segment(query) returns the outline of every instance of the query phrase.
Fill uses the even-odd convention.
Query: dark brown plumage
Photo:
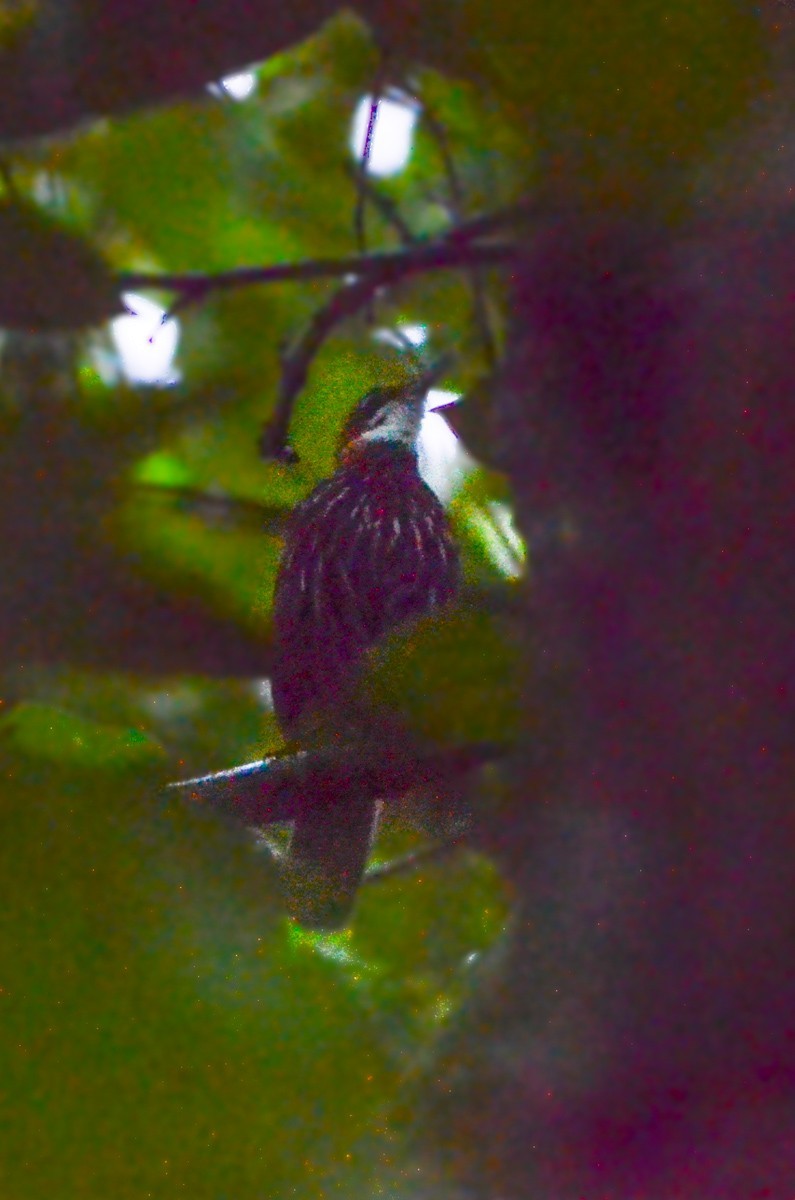
[[[382,736],[364,705],[357,703],[357,685],[366,652],[406,622],[426,615],[455,599],[460,583],[459,557],[442,505],[417,472],[416,442],[424,410],[425,389],[416,385],[403,389],[380,389],[361,400],[342,434],[338,470],[297,507],[289,524],[274,600],[275,658],[272,679],[275,712],[286,736],[310,747],[332,734],[355,743]],[[301,920],[319,927],[339,926],[349,913],[366,861],[376,817],[374,798],[338,789],[309,796],[297,821],[290,853],[291,908]]]

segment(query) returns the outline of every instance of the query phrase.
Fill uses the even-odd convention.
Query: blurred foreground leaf
[[[7,202],[0,204],[0,326],[32,332],[46,332],[81,329],[98,324],[124,311],[112,273],[97,250],[85,239],[59,225],[33,207]]]
[[[132,774],[150,771],[164,760],[164,752],[156,740],[139,729],[104,725],[56,707],[31,701],[20,704],[0,720],[0,737],[4,744],[34,760],[56,764],[66,770],[98,770]]]
[[[0,1078],[0,1119],[8,1152],[0,1157],[0,1193],[24,1200],[50,1195],[130,1198],[188,1189],[199,1200],[226,1195],[281,1197],[359,1180],[363,1189],[395,1154],[387,1116],[398,1100],[406,1070],[457,1008],[467,981],[462,960],[491,944],[500,927],[499,887],[488,867],[461,859],[451,875],[444,866],[368,889],[360,929],[330,938],[309,937],[285,919],[273,865],[245,833],[197,807],[162,797],[163,754],[149,734],[42,703],[28,701],[0,720],[0,870],[4,884],[4,918],[0,932]],[[137,708],[118,685],[101,693],[113,715]],[[82,709],[92,708],[85,683]]]
[[[412,730],[441,745],[489,742],[509,746],[514,743],[521,725],[519,667],[514,636],[505,623],[484,609],[462,608],[421,621],[408,632],[397,633],[373,657],[373,669],[367,679],[375,704],[409,715]]]

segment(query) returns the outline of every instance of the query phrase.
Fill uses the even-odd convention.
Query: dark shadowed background
[[[792,1197],[795,1167],[792,851],[795,477],[793,20],[789,6],[724,0],[512,4],[312,5],[34,0],[1,8],[0,385],[0,776],[3,918],[0,924],[0,1194],[10,1197],[448,1197],[452,1200],[684,1200]],[[373,702],[397,704],[439,745],[498,740],[508,753],[478,784],[469,847],[364,888],[350,931],[313,937],[285,920],[272,864],[244,832],[162,793],[163,783],[280,748],[268,696],[271,593],[285,515],[332,468],[336,433],[360,394],[405,372],[407,336],[427,355],[452,353],[445,389],[465,397],[454,429],[430,422],[428,450],[463,550],[468,610],[460,619],[387,648],[373,663]],[[298,463],[261,458],[262,428],[276,414],[286,419]],[[218,287],[218,272],[296,264],[300,278]],[[422,844],[396,817],[376,847],[381,861]],[[370,99],[383,96],[366,181],[357,168]],[[389,252],[391,264],[357,269],[352,257]]]

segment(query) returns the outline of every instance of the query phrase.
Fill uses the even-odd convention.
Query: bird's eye
[[[395,402],[399,402],[404,390],[398,387],[376,388],[362,398],[349,419],[343,431],[342,444],[348,444],[365,434],[378,430],[395,415]]]
[[[377,427],[381,422],[387,410],[382,407],[380,407],[369,416],[365,423],[367,428],[371,429]]]
[[[370,426],[377,421],[384,406],[385,397],[380,389],[365,397],[360,403],[358,411],[358,417],[363,426]]]

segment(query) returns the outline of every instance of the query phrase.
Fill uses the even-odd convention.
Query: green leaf
[[[55,764],[67,771],[92,770],[122,774],[150,773],[162,768],[165,756],[161,745],[141,728],[127,728],[99,723],[58,707],[33,701],[19,703],[10,713],[0,719],[0,742],[5,748],[34,760]]]
[[[362,1143],[390,1153],[388,1114],[403,1086],[407,1063],[432,1044],[461,1001],[463,957],[492,943],[504,915],[497,883],[486,865],[459,861],[446,890],[447,870],[433,869],[402,887],[399,881],[371,888],[362,930],[327,938],[310,938],[284,919],[272,867],[220,821],[179,801],[167,802],[126,775],[109,781],[91,768],[65,778],[57,762],[45,776],[25,771],[26,752],[17,755],[0,804],[0,859],[5,901],[0,940],[4,1037],[0,1043],[0,1071],[6,1084],[0,1104],[5,1139],[26,1152],[4,1163],[4,1188],[20,1200],[64,1192],[87,1198],[136,1197],[179,1180],[197,1200],[215,1200],[220,1195],[288,1197],[308,1184],[331,1188],[338,1175],[350,1183]]]
[[[165,747],[171,759],[170,774],[186,776],[252,759],[281,744],[275,725],[275,718],[265,697],[261,681],[208,679],[200,676],[141,675],[105,670],[98,672],[61,664],[56,666],[29,668],[25,671],[27,702],[35,701],[62,714],[64,710],[97,728],[146,729],[149,736]],[[0,678],[0,689],[13,688],[13,671]],[[87,772],[94,769],[90,762],[84,765]]]
[[[424,620],[392,637],[377,653],[366,682],[375,705],[407,715],[413,731],[438,745],[456,745],[487,742],[509,746],[514,744],[520,729],[520,680],[514,633],[483,609],[457,608]]]
[[[0,1069],[5,1083],[0,1109],[4,1139],[23,1153],[3,1162],[4,1192],[24,1200],[63,1193],[92,1199],[110,1195],[133,1198],[179,1181],[196,1197],[255,1196],[264,1184],[273,1197],[293,1193],[307,1172],[326,1177],[397,1087],[398,1073],[384,1049],[369,993],[331,960],[292,944],[267,863],[219,823],[180,807],[165,813],[120,784],[109,793],[61,783],[54,774],[44,786],[17,777],[3,789],[0,861],[4,883],[4,918],[0,940],[3,1017]]]
[[[118,289],[111,271],[98,251],[84,238],[64,228],[33,207],[16,203],[0,203],[0,326],[32,332],[46,332],[82,329],[99,323],[123,311]]]
[[[186,592],[202,598],[211,610],[232,619],[242,627],[263,632],[281,548],[279,541],[258,530],[211,527],[200,515],[168,505],[168,489],[163,489],[161,493],[131,494],[115,516],[113,525],[116,546],[126,554],[135,556],[141,574],[174,592]]]

